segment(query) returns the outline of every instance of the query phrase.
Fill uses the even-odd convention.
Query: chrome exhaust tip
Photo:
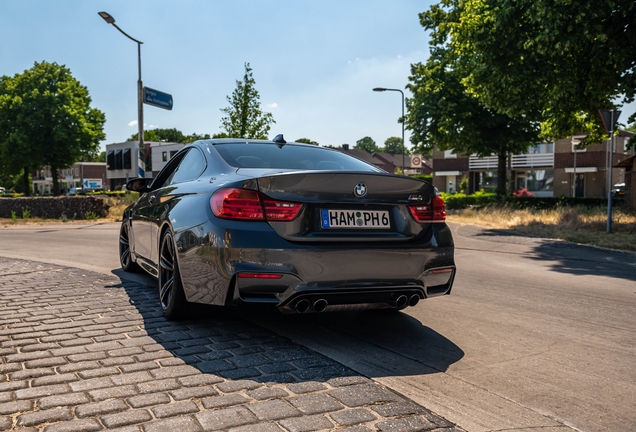
[[[406,295],[399,295],[395,301],[395,306],[399,309],[401,309],[407,306],[408,299]]]
[[[409,306],[414,307],[412,306],[416,306],[419,303],[420,299],[419,295],[418,294],[414,294],[410,297],[409,302]]]
[[[295,308],[296,312],[300,313],[304,313],[305,312],[309,309],[310,305],[310,304],[309,300],[305,299],[301,299],[295,304]]]
[[[313,307],[314,311],[319,313],[324,311],[327,307],[328,306],[328,302],[324,299],[319,299],[314,302]]]

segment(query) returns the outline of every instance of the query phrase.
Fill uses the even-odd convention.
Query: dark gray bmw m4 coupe
[[[391,174],[346,153],[322,147],[286,142],[280,134],[273,140],[217,139],[200,141],[187,145],[174,156],[154,179],[132,179],[126,188],[140,193],[138,200],[125,210],[121,227],[119,252],[122,269],[132,272],[140,267],[158,279],[160,307],[167,318],[176,319],[183,316],[189,302],[223,306],[251,304],[273,306],[285,313],[307,313],[340,310],[391,308],[397,310],[416,305],[420,300],[450,293],[456,270],[452,234],[447,224],[444,203],[429,183],[404,176]]]

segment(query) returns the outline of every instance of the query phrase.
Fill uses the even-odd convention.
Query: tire
[[[162,237],[160,245],[158,283],[160,306],[165,317],[169,320],[174,320],[184,317],[187,307],[187,302],[183,290],[179,271],[174,238],[171,231],[167,230]]]
[[[140,267],[136,263],[132,261],[131,256],[130,245],[129,226],[129,222],[125,219],[122,223],[120,230],[119,245],[119,251],[120,263],[123,270],[127,272],[136,272],[140,270]]]

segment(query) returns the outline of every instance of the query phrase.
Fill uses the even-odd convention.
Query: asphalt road
[[[636,255],[573,245],[568,243],[512,236],[507,233],[451,224],[455,238],[458,274],[452,295],[425,301],[398,314],[382,314],[367,312],[290,316],[284,316],[274,312],[238,313],[248,319],[315,350],[393,389],[469,431],[519,430],[563,431],[572,429],[586,431],[636,430],[636,373],[634,369],[636,349]],[[29,259],[81,268],[119,276],[117,250],[118,224],[107,224],[20,226],[0,228],[0,256]],[[153,279],[136,274],[136,281],[152,285]]]

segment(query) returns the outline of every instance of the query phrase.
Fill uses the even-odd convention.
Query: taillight
[[[281,201],[277,201],[269,199],[263,200],[266,217],[267,220],[290,221],[294,219],[303,205],[300,203]]]
[[[421,204],[408,206],[409,209],[412,215],[417,222],[444,222],[446,218],[446,214],[445,205],[442,199],[438,196],[434,196],[430,204],[424,205]]]
[[[258,191],[246,189],[235,188],[219,189],[212,197],[210,202],[213,213],[218,217],[227,219],[248,220],[290,221],[294,219],[302,207],[302,203],[291,202],[274,200],[268,197],[261,197]]]
[[[221,189],[214,193],[211,199],[211,207],[214,214],[218,217],[228,219],[251,220],[264,220],[262,207],[259,195],[257,191],[245,189],[237,189]]]

